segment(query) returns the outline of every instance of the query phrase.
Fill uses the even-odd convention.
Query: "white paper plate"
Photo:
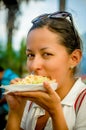
[[[16,84],[10,85],[2,86],[0,87],[4,89],[8,91],[3,94],[5,94],[10,92],[21,91],[35,91],[39,90],[46,91],[45,88],[44,88],[42,83],[40,84],[31,84],[27,85],[29,84],[25,85],[24,84],[20,85],[14,85]],[[50,83],[51,88],[54,90],[56,90],[58,85],[57,84],[55,81],[54,83]]]

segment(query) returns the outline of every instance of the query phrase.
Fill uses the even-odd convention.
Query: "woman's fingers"
[[[48,82],[44,82],[43,85],[46,90],[49,94],[53,94],[51,93],[55,92],[51,87],[49,83]]]
[[[10,84],[14,84],[22,79],[20,78],[16,78],[12,80],[11,80]]]
[[[26,99],[21,97],[22,96],[16,96],[15,93],[10,93],[6,95],[6,99],[9,105],[12,109],[18,106],[23,105],[26,103]]]
[[[24,98],[33,102],[34,102],[43,108],[48,111],[51,111],[52,113],[52,109],[56,107],[59,102],[60,104],[60,98],[58,94],[57,96],[57,93],[53,90],[49,84],[50,83],[44,82],[43,84],[43,88],[44,87],[46,91],[28,91],[24,92],[20,91],[22,92],[18,91],[20,92],[15,92],[15,95],[18,97],[22,97],[22,100]]]

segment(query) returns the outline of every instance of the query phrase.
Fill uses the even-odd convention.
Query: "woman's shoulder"
[[[86,88],[86,84],[85,83],[80,76],[79,79],[78,77],[74,85],[74,88],[77,88],[78,92],[78,94],[82,91],[84,91],[82,90]]]
[[[82,89],[77,97],[77,98],[74,105],[76,114],[77,114],[79,110],[83,103],[84,104],[85,102],[85,107],[86,105],[85,101],[86,103],[86,87]],[[86,107],[84,108],[86,109]]]

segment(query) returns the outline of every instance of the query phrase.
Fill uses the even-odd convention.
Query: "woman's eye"
[[[27,54],[27,58],[30,59],[32,59],[36,56],[33,54]]]
[[[52,55],[53,54],[48,53],[44,53],[43,56],[47,58],[48,57]]]

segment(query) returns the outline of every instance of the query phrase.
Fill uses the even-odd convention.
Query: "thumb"
[[[48,82],[44,82],[43,85],[47,92],[51,94],[53,91],[54,93],[54,91],[51,86]]]

